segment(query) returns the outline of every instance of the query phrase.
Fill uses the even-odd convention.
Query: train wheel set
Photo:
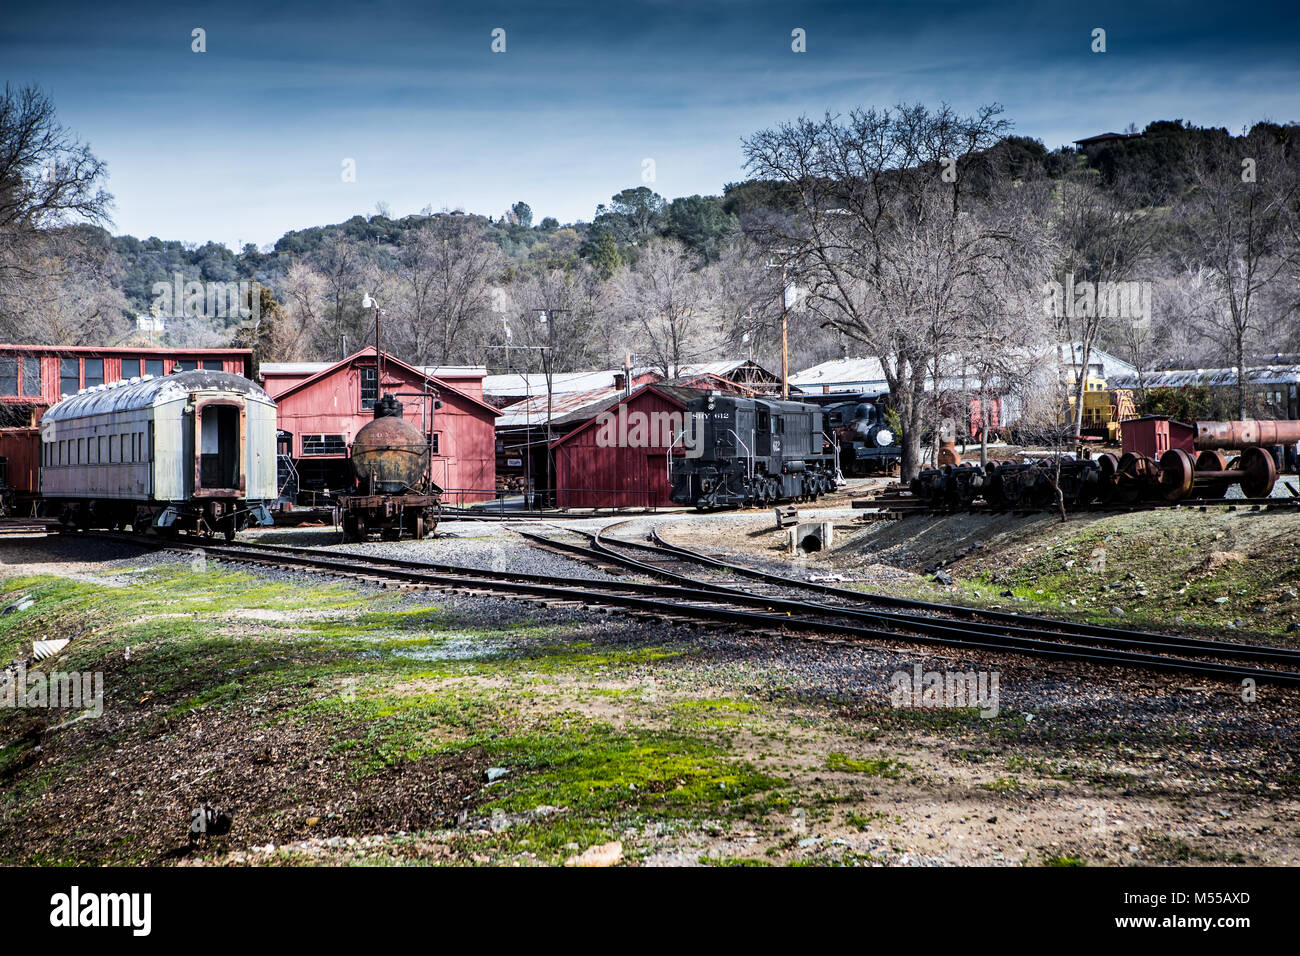
[[[433,533],[440,517],[440,498],[436,495],[385,495],[381,496],[344,496],[338,499],[344,543],[365,542],[371,533],[377,532],[383,540],[397,540],[404,536],[420,540]]]
[[[1246,499],[1268,498],[1278,477],[1272,456],[1262,448],[1246,447],[1239,456],[1230,460],[1219,450],[1200,451],[1195,460],[1182,449],[1170,449],[1156,459],[1130,452],[1122,455],[1104,454],[1094,459],[1054,456],[1025,461],[1011,461],[983,466],[967,464],[922,470],[909,485],[912,495],[935,511],[966,509],[982,501],[995,510],[1040,509],[1062,504],[1068,509],[1097,504],[1131,505],[1146,502],[1178,502],[1191,499],[1223,499],[1231,486],[1238,485]]]

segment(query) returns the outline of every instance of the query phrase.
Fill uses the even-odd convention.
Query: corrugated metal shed
[[[1119,377],[1109,384],[1119,388],[1136,388],[1141,385],[1147,388],[1200,386],[1219,387],[1235,387],[1237,383],[1237,367],[1221,368],[1165,370],[1144,373],[1140,382],[1136,374]],[[1253,386],[1288,385],[1300,383],[1300,364],[1247,367],[1244,378],[1247,384]]]

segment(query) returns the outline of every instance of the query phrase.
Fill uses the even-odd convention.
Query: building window
[[[364,367],[360,369],[361,375],[361,409],[366,410],[372,410],[378,398],[378,372],[376,368],[368,368]]]
[[[343,435],[335,434],[318,434],[314,435],[303,435],[303,456],[346,455],[346,446]]]
[[[60,389],[63,394],[75,394],[80,388],[80,376],[79,359],[60,359]]]
[[[22,361],[22,395],[36,397],[42,395],[42,363],[40,357],[24,357]]]
[[[19,395],[18,384],[18,359],[14,357],[0,357],[0,396],[15,396]]]
[[[439,448],[440,446],[440,433],[435,432],[430,434],[430,451],[431,455],[436,455],[440,454]]]
[[[187,371],[195,370],[200,366],[196,360],[177,360],[174,364],[173,369],[173,373],[177,373]]]
[[[144,364],[145,374],[160,378],[164,373],[164,364],[162,359],[145,359]]]
[[[90,387],[104,384],[104,360],[101,358],[88,358],[83,361],[85,366],[84,373],[85,387]]]
[[[121,379],[126,380],[144,375],[144,359],[124,359],[121,364],[122,368],[121,375]]]

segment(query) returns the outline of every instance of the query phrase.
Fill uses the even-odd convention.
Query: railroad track
[[[539,575],[515,571],[494,571],[297,546],[155,539],[122,533],[90,532],[89,536],[132,543],[145,548],[189,553],[200,551],[213,560],[341,577],[380,585],[521,598],[551,606],[612,606],[649,619],[700,622],[784,637],[801,637],[837,643],[866,643],[895,653],[904,645],[1015,654],[1051,660],[1070,661],[1263,684],[1300,687],[1300,652],[1258,645],[1232,644],[1168,635],[1148,634],[874,595],[789,578],[730,563],[667,543],[609,542],[597,531],[587,547],[524,532],[526,537],[586,559],[665,579],[666,583]],[[710,564],[732,575],[766,584],[770,593],[704,580],[666,566],[672,561],[680,568]],[[631,557],[619,549],[645,551],[657,564]],[[781,589],[805,595],[801,598],[779,594]]]
[[[45,534],[47,530],[47,522],[42,519],[8,519],[0,519],[0,536],[12,536]]]
[[[607,529],[588,535],[592,544],[585,546],[525,533],[526,537],[597,563],[660,577],[711,594],[755,596],[772,609],[816,614],[823,620],[841,618],[869,621],[924,638],[920,642],[949,646],[979,646],[1040,656],[1105,662],[1163,670],[1178,670],[1205,675],[1252,677],[1232,664],[1201,669],[1202,660],[1284,664],[1300,668],[1300,651],[1137,631],[867,593],[762,571],[669,543],[653,532],[654,543],[606,538]],[[701,565],[721,571],[731,579],[725,582],[698,577]],[[1278,683],[1295,684],[1297,674],[1288,670],[1269,672],[1279,677]],[[759,595],[753,582],[744,588],[735,587],[736,578],[756,582],[765,590]],[[638,558],[627,555],[628,550],[642,553]]]

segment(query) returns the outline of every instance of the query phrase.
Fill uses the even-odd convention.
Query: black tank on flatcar
[[[686,423],[680,443],[686,454],[673,456],[671,469],[672,485],[670,500],[677,504],[692,505],[700,509],[728,506],[760,506],[781,501],[814,499],[835,488],[835,454],[826,448],[821,407],[804,403],[713,394],[688,402]]]

